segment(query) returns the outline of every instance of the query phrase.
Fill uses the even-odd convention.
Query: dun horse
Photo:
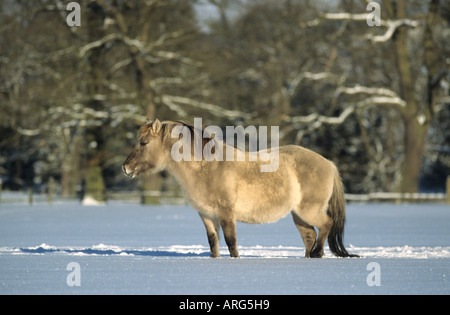
[[[175,176],[183,188],[186,199],[198,211],[206,229],[212,257],[219,257],[219,230],[222,229],[231,257],[239,257],[236,234],[236,222],[259,224],[278,221],[290,212],[305,244],[305,257],[318,258],[324,256],[324,244],[327,238],[331,252],[340,257],[358,257],[348,253],[343,244],[343,237],[345,218],[345,204],[343,186],[337,169],[334,164],[318,154],[299,146],[284,146],[270,150],[277,153],[278,169],[272,172],[260,172],[260,165],[267,162],[259,160],[231,161],[205,160],[175,161],[171,154],[172,146],[181,139],[172,137],[172,130],[177,126],[187,127],[192,136],[198,131],[193,126],[180,122],[167,121],[161,122],[157,119],[140,128],[139,141],[123,164],[124,174],[132,178],[146,171],[157,172],[165,169]],[[225,149],[230,149],[228,143],[216,142]],[[244,154],[248,157],[249,152],[236,152],[240,149],[234,148],[236,154]],[[214,138],[203,139],[203,146]],[[314,228],[318,228],[318,236]]]

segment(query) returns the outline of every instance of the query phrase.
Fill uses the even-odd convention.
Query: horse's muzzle
[[[127,170],[127,168],[124,163],[124,165],[122,165],[122,169],[124,173],[125,176],[132,178],[134,178],[136,174],[134,173],[136,173],[134,169],[132,170]]]

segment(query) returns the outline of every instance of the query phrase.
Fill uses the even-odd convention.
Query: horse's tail
[[[339,257],[360,257],[357,255],[349,254],[345,248],[343,244],[343,240],[345,220],[345,201],[344,190],[341,178],[337,169],[333,164],[334,168],[334,177],[333,192],[331,197],[329,201],[328,214],[332,219],[333,223],[330,231],[328,237],[328,244],[330,249],[332,253]]]

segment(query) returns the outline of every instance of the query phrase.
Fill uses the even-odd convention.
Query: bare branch
[[[374,43],[386,42],[391,39],[393,35],[398,28],[402,26],[408,26],[414,28],[422,24],[422,21],[416,21],[408,19],[394,20],[396,21],[383,19],[381,21],[381,26],[385,27],[387,28],[386,32],[382,35],[375,36],[371,34],[366,34],[363,38],[370,40]],[[319,25],[325,21],[366,21],[367,19],[367,13],[357,14],[353,14],[345,12],[339,13],[327,13],[316,19],[300,24],[300,28],[307,28],[314,27]]]
[[[294,125],[307,125],[307,129],[303,128],[297,131],[296,139],[296,143],[300,145],[303,136],[310,133],[324,125],[339,125],[344,123],[352,114],[356,114],[359,110],[373,106],[387,106],[393,108],[406,107],[406,102],[397,97],[379,96],[372,96],[362,101],[354,103],[343,110],[341,114],[337,117],[329,117],[321,115],[315,113],[305,116],[284,117],[285,121]]]
[[[163,96],[162,99],[161,99],[164,104],[171,110],[178,113],[181,116],[187,116],[186,110],[185,112],[182,108],[182,107],[177,104],[173,101],[172,102],[172,98],[167,96]]]
[[[172,39],[176,39],[181,37],[184,35],[186,35],[186,32],[182,30],[178,31],[177,31],[169,33],[165,33],[163,34],[157,39],[149,45],[149,48],[150,50],[156,47],[159,47],[165,45],[166,43],[167,42]]]
[[[198,101],[188,98],[176,96],[164,95],[161,99],[163,103],[176,109],[177,103],[187,105],[208,111],[208,113],[212,114],[218,117],[226,117],[230,119],[243,118],[241,119],[250,120],[252,117],[252,115],[241,111],[233,110],[228,110],[216,105],[211,104]]]
[[[88,51],[99,47],[110,41],[119,40],[123,41],[126,45],[135,47],[136,48],[141,52],[143,53],[147,52],[143,43],[137,39],[133,39],[121,34],[117,33],[111,33],[98,40],[95,41],[87,44],[80,48],[79,53],[79,57],[84,57]]]
[[[110,72],[113,73],[131,64],[133,60],[131,59],[133,58],[127,58],[120,61],[115,64],[110,68]]]
[[[342,21],[340,20],[362,21],[366,21],[367,17],[367,13],[359,14],[353,14],[345,12],[341,13],[328,13],[324,14],[318,18],[315,19],[304,23],[301,23],[299,27],[304,28],[314,27],[319,25],[325,21],[327,20]]]
[[[335,97],[337,97],[343,94],[355,95],[356,94],[363,94],[380,95],[387,96],[393,98],[399,98],[398,94],[391,90],[390,89],[382,88],[364,87],[366,86],[355,85],[357,86],[351,87],[340,87],[336,90]]]
[[[405,107],[407,102],[397,97],[377,96],[372,96],[362,101],[354,103],[354,104],[348,107],[337,117],[329,117],[317,114],[311,114],[307,116],[303,116],[285,117],[285,121],[296,124],[306,124],[313,123],[313,129],[317,128],[324,124],[332,125],[336,125],[341,124],[353,113],[357,110],[368,107],[372,106],[381,105],[393,107],[398,107],[396,106]]]
[[[386,42],[391,39],[393,35],[397,29],[398,28],[402,26],[408,26],[414,28],[420,25],[422,23],[419,21],[414,21],[407,19],[403,20],[391,21],[389,20],[385,22],[388,27],[388,28],[384,35],[374,36],[372,34],[368,34],[364,37],[369,40],[370,40],[374,43]]]
[[[79,52],[78,54],[80,58],[83,58],[86,54],[87,52],[91,50],[99,47],[110,41],[116,40],[117,39],[121,39],[123,36],[120,34],[116,33],[112,33],[100,39],[93,42],[87,44],[80,48]]]
[[[344,81],[344,76],[339,76],[329,72],[314,73],[308,72],[302,72],[292,80],[291,84],[288,90],[289,96],[293,96],[299,85],[302,81],[306,79],[314,81],[323,80],[330,80],[337,83],[340,83]]]
[[[202,62],[195,61],[178,53],[170,51],[158,51],[153,54],[157,57],[150,56],[146,56],[146,60],[151,63],[157,63],[162,61],[173,60],[177,60],[183,63],[190,65],[199,67],[202,66]]]

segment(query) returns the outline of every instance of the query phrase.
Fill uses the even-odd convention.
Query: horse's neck
[[[201,180],[199,174],[202,162],[190,161],[183,161],[177,162],[173,161],[167,166],[167,170],[178,180],[178,182],[182,185],[184,190],[188,190],[193,187],[198,180]]]
[[[207,174],[211,171],[209,163],[213,163],[215,162],[199,161],[195,161],[193,155],[191,161],[181,161],[177,162],[170,158],[166,168],[179,182],[185,190],[193,189],[204,182],[208,182]],[[222,147],[222,160],[225,161],[228,159],[231,161],[238,161],[245,157],[248,152],[239,150],[232,146],[221,141],[216,144],[223,146]],[[227,149],[231,152],[231,156],[228,156]],[[213,165],[217,167],[217,164]],[[212,174],[208,175],[212,177]]]

